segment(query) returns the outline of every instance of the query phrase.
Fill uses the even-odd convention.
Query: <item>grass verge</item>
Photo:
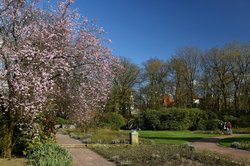
[[[142,137],[144,141],[150,140],[158,144],[182,144],[195,140],[212,137],[214,136],[218,136],[219,134],[198,133],[197,133],[190,131],[139,131],[139,135],[141,139]]]
[[[245,150],[246,150],[250,151],[250,134],[245,134],[245,135],[234,137],[222,139],[219,142],[219,144],[226,147],[231,147],[240,149]]]
[[[189,142],[193,140],[201,139],[220,135],[217,133],[219,132],[209,132],[205,133],[201,132],[183,131],[139,131],[140,143],[145,144],[149,144],[153,143],[160,144],[183,144]],[[78,129],[60,129],[60,131],[66,134],[68,134],[73,138],[81,140],[84,143],[90,143],[111,144],[128,144],[129,142],[129,135],[130,131],[128,130],[115,130],[99,128],[97,129],[92,129],[88,130],[85,134]]]

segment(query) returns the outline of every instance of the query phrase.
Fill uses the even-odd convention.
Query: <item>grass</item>
[[[220,146],[221,145],[227,147],[233,147],[241,149],[250,151],[250,134],[246,134],[242,136],[228,138],[222,139],[219,141]],[[239,143],[238,146],[232,146],[234,143],[235,142]]]
[[[0,159],[0,165],[3,166],[26,166],[27,164],[27,160],[24,158],[14,158],[10,160],[8,159]]]
[[[146,141],[149,140],[153,140],[155,143],[160,144],[182,144],[195,140],[211,137],[216,136],[218,136],[218,134],[211,134],[197,133],[190,131],[139,131],[139,134],[140,138],[144,138],[142,139]]]
[[[236,165],[234,166],[241,165],[245,164],[241,161],[236,161],[229,157],[216,154],[206,151],[197,151],[192,147],[188,145],[163,145],[157,144],[155,145],[141,145],[137,146],[127,145],[89,145],[88,147],[105,157],[109,160],[114,162],[118,165],[131,165],[136,166],[147,165],[151,166],[158,165],[156,166],[174,165],[172,166],[181,165],[190,165],[188,166],[197,165],[222,165],[227,166]]]
[[[203,133],[188,131],[139,131],[139,137],[140,142],[145,144],[152,143],[152,142],[158,144],[183,144],[191,141],[194,140],[211,137],[219,135],[220,134],[215,134]],[[78,129],[60,129],[61,132],[68,134],[73,138],[81,140],[85,143],[98,143],[107,144],[114,143],[112,144],[123,143],[129,143],[129,135],[130,131],[126,130],[118,130],[104,129],[100,128],[98,129],[90,129],[88,132],[84,133],[82,132]]]

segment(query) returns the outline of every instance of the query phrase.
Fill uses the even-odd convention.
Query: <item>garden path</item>
[[[115,164],[111,162],[108,161],[101,156],[87,148],[80,148],[78,147],[82,145],[85,146],[78,140],[70,138],[68,135],[64,135],[60,133],[57,133],[56,136],[57,143],[61,145],[66,147],[70,145],[71,145],[71,148],[67,148],[73,159],[73,164],[76,166],[115,166]],[[75,145],[75,149],[74,147]]]
[[[223,147],[218,144],[219,140],[222,139],[236,136],[240,136],[240,134],[232,134],[234,135],[230,135],[215,137],[198,140],[193,141],[192,143],[195,147],[196,148],[202,150],[207,150],[219,153],[225,155],[227,155],[231,157],[235,157],[236,159],[240,159],[245,161],[249,163],[250,165],[250,153],[249,151],[241,150],[233,148],[229,148]]]

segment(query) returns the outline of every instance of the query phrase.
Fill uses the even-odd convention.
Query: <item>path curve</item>
[[[115,166],[115,164],[111,162],[108,161],[101,156],[87,148],[67,148],[67,149],[72,157],[74,166]],[[79,140],[73,139],[67,135],[64,135],[60,133],[57,133],[56,136],[57,143],[63,146],[66,145],[82,145],[82,144]]]
[[[192,141],[192,143],[195,147],[196,148],[200,150],[206,150],[216,152],[221,154],[226,155],[240,159],[245,161],[250,164],[250,152],[248,151],[232,148],[228,148],[220,146],[218,142],[219,142],[220,139],[228,138],[231,137],[240,136],[240,134],[232,134],[234,135],[230,135],[215,137],[209,138]]]

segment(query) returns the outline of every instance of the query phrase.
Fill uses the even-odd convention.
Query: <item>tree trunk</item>
[[[13,131],[13,126],[11,121],[10,120],[11,119],[8,119],[9,121],[6,122],[6,124],[3,129],[3,155],[4,158],[11,158],[12,152],[12,145],[13,141],[12,143]]]
[[[234,97],[234,112],[237,114],[239,114],[239,100],[237,92],[235,92]]]

